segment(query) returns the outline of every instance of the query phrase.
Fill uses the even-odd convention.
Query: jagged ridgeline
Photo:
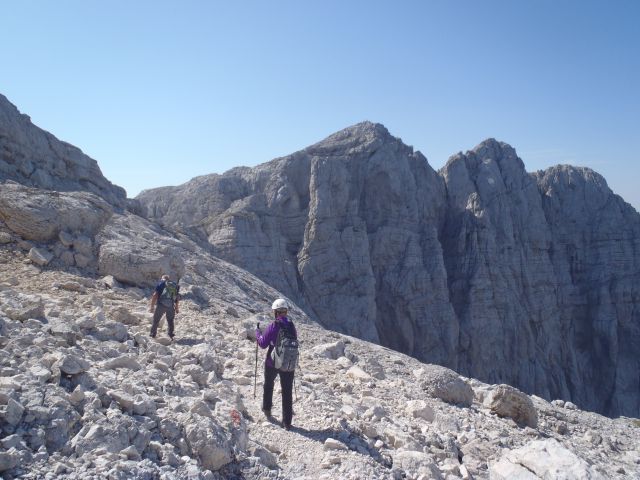
[[[507,383],[544,397],[570,399],[582,407],[609,415],[640,416],[640,215],[609,189],[603,177],[586,168],[559,166],[529,174],[513,147],[489,138],[469,152],[454,154],[440,171],[434,171],[424,156],[391,135],[382,125],[365,122],[341,131],[301,151],[252,168],[235,168],[222,175],[199,176],[182,185],[143,191],[138,197],[142,215],[166,227],[178,229],[208,242],[216,255],[249,271],[294,300],[326,327],[386,346],[491,383]]]

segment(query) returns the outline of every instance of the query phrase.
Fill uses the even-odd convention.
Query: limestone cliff
[[[21,113],[0,93],[0,182],[10,180],[33,187],[61,191],[86,191],[96,194],[115,206],[124,208],[126,201],[126,193],[124,189],[114,185],[104,177],[96,161],[86,155],[77,147],[61,141],[49,133],[32,124],[28,116]]]
[[[610,415],[640,415],[639,351],[640,342],[638,245],[640,241],[640,216],[609,189],[602,177],[587,169],[560,167],[529,174],[511,146],[492,140],[485,141],[469,153],[454,155],[440,172],[434,172],[423,155],[404,144],[380,125],[367,122],[345,129],[304,150],[253,168],[236,168],[224,174],[199,177],[183,185],[147,191],[138,196],[144,215],[162,224],[206,238],[217,255],[249,271],[295,300],[327,327],[388,346],[423,360],[438,363],[486,381],[509,383],[547,398],[562,398]]]

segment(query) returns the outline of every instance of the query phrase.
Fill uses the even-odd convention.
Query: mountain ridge
[[[583,321],[595,325],[602,321],[583,314],[578,304],[568,307],[563,303],[573,295],[586,296],[598,276],[618,278],[603,260],[577,284],[564,273],[572,268],[558,253],[582,240],[569,238],[565,222],[585,223],[577,217],[592,218],[601,207],[596,200],[614,206],[616,222],[607,221],[607,228],[623,231],[628,247],[624,247],[629,265],[620,267],[624,278],[636,278],[638,260],[632,245],[638,242],[638,214],[611,191],[602,177],[586,167],[551,167],[540,174],[527,172],[523,162],[509,144],[490,138],[465,153],[454,154],[437,173],[423,155],[389,134],[383,125],[364,122],[342,130],[305,149],[257,166],[226,173],[204,182],[197,196],[190,196],[190,182],[172,189],[173,202],[166,202],[152,189],[139,196],[145,215],[167,226],[195,227],[212,246],[216,254],[248,270],[295,299],[326,326],[446,366],[487,381],[504,381],[547,398],[555,395],[602,412],[637,415],[640,409],[635,393],[619,404],[597,400],[597,391],[583,388],[582,376],[598,375],[597,360],[589,360],[592,372],[582,372],[573,353],[575,339],[558,342],[558,334],[566,328],[572,331]],[[498,345],[482,338],[482,329],[476,316],[491,324],[496,338],[521,338],[517,325],[524,320],[526,335],[518,341],[527,343],[528,358],[535,366],[531,371],[515,366],[522,360],[497,355],[495,370],[481,361],[483,350],[514,351],[508,343]],[[627,355],[619,367],[606,367],[612,376],[623,375],[630,382],[637,361]],[[640,336],[633,321],[619,320],[626,327],[622,349],[640,343]],[[617,240],[609,234],[608,246],[598,255],[603,259],[613,254]],[[198,215],[191,205],[201,197],[208,197]],[[595,342],[606,342],[607,333],[600,332]],[[584,196],[571,195],[580,184]],[[594,219],[589,228],[598,230],[598,222]],[[189,205],[190,211],[181,212],[181,204]],[[506,294],[508,305],[497,299]],[[605,364],[618,364],[612,356]],[[539,323],[549,313],[552,320]],[[477,280],[484,287],[472,289]],[[502,283],[503,293],[495,289]]]

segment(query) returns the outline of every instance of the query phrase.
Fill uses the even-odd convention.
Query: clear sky
[[[197,175],[223,172],[237,165],[252,166],[298,150],[363,119],[381,123],[393,134],[422,152],[436,170],[452,155],[469,149],[491,136],[514,146],[530,172],[560,163],[588,166],[604,175],[612,189],[640,210],[640,0],[468,0],[376,1],[372,0],[172,1],[23,0],[3,2],[0,9],[0,91],[36,124],[95,158],[106,176],[133,197],[146,188],[180,184]]]

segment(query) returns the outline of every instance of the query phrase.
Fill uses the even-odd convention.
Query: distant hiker
[[[274,319],[266,329],[264,335],[258,327],[255,332],[258,345],[263,349],[268,348],[265,362],[264,377],[264,385],[262,409],[267,417],[271,417],[272,400],[275,379],[279,374],[282,394],[282,424],[288,431],[291,427],[293,412],[293,400],[292,395],[295,369],[298,361],[298,345],[297,334],[294,324],[287,318],[288,304],[284,299],[276,299],[272,305]]]
[[[165,274],[157,285],[151,298],[150,312],[154,313],[150,336],[155,339],[159,323],[163,315],[166,315],[168,327],[168,335],[172,340],[174,337],[174,319],[175,315],[179,310],[179,298],[178,293],[179,289],[176,283],[170,280],[170,276]]]

